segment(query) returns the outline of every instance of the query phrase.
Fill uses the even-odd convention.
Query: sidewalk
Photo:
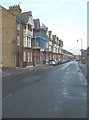
[[[87,79],[87,64],[82,64],[80,61],[78,64],[80,68]]]
[[[2,77],[8,76],[9,75],[13,75],[22,73],[33,70],[45,68],[49,67],[49,65],[47,64],[39,64],[35,66],[29,66],[25,68],[20,67],[18,68],[3,68],[2,71]]]

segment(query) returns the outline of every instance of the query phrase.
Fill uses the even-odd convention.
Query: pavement
[[[0,77],[5,77],[10,75],[22,73],[33,70],[41,69],[45,69],[53,66],[49,66],[48,64],[39,64],[35,66],[29,66],[24,68],[20,67],[14,68],[4,68],[0,69]]]
[[[81,70],[87,79],[87,64],[84,64],[80,62],[78,62],[78,64]]]
[[[0,77],[5,77],[9,75],[22,73],[27,72],[29,69],[29,71],[32,70],[40,69],[44,69],[48,67],[53,67],[48,65],[48,64],[39,64],[35,66],[29,66],[25,68],[20,67],[18,68],[6,68],[0,69]],[[82,62],[78,62],[78,64],[81,70],[87,79],[87,65],[85,64],[80,63]]]

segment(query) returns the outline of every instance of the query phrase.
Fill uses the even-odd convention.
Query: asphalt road
[[[87,81],[85,77],[83,75],[79,67],[78,66],[77,62],[73,61],[67,63],[56,66],[50,67],[40,68],[33,70],[29,70],[29,69],[25,72],[14,74],[5,77],[4,76],[2,80],[3,86],[3,101],[2,108],[3,106],[2,113],[3,118],[87,118]]]

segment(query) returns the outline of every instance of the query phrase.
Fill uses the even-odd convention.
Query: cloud
[[[88,0],[80,0],[79,5],[78,3],[78,7],[82,7],[87,5]]]
[[[86,37],[86,30],[85,25],[86,21],[85,18],[86,16],[84,15],[86,11],[85,5],[86,5],[87,0],[15,0],[0,0],[0,4],[5,5],[3,6],[9,7],[11,5],[16,4],[20,4],[22,11],[27,11],[31,10],[33,15],[33,18],[40,18],[40,20],[50,29],[48,30],[52,30],[53,34],[55,34],[61,39],[64,41],[64,47],[70,49],[76,46],[76,39],[80,39],[82,37],[84,40],[85,41],[84,46],[85,46],[87,38]],[[81,45],[77,46],[80,47],[80,46]]]

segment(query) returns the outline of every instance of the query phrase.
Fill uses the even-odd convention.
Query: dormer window
[[[29,23],[28,26],[28,30],[32,31],[32,27]]]

